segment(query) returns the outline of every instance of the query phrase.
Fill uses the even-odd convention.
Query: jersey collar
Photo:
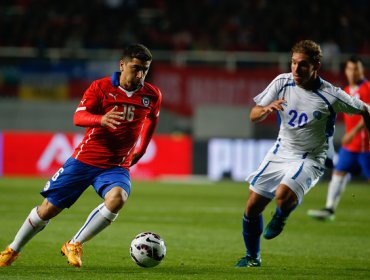
[[[141,89],[144,85],[142,84],[136,89],[132,91],[129,91],[124,88],[121,86],[120,85],[120,78],[121,72],[114,72],[112,75],[111,79],[112,81],[112,85],[115,87],[120,87],[118,88],[125,92],[128,97],[130,97],[136,92]]]

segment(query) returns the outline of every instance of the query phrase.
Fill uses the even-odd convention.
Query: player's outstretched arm
[[[92,114],[85,110],[80,110],[75,112],[73,121],[75,126],[86,127],[93,127],[100,126],[101,124],[102,115],[98,115]]]
[[[135,150],[132,157],[130,166],[132,166],[137,163],[140,159],[145,153],[147,148],[154,133],[158,122],[158,117],[154,117],[156,118],[149,118],[145,121],[140,137],[141,137],[140,144]]]
[[[118,108],[116,105],[115,107],[104,115],[99,115],[90,113],[86,109],[82,110],[77,110],[74,116],[74,123],[76,126],[87,127],[93,127],[100,126],[109,127],[115,130],[120,123],[120,120],[123,120],[123,112],[118,111],[117,112]]]
[[[253,122],[258,122],[262,121],[268,116],[275,111],[284,111],[282,104],[285,103],[286,103],[286,101],[282,99],[278,100],[276,100],[267,106],[263,106],[257,105],[252,108],[250,115],[250,120]]]

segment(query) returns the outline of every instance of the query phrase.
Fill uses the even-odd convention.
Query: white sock
[[[37,212],[37,207],[33,208],[21,227],[17,233],[14,240],[9,246],[9,247],[17,252],[20,252],[25,245],[39,232],[48,224],[49,220],[47,221],[42,220],[39,216]]]
[[[72,239],[69,243],[74,244],[78,242],[82,244],[94,237],[96,235],[108,226],[117,218],[118,214],[113,213],[106,207],[104,203],[102,203],[90,213],[85,223],[82,227]]]
[[[342,176],[334,174],[333,174],[330,182],[329,185],[327,196],[326,204],[326,208],[333,209],[334,211],[337,207],[339,203],[341,194],[342,194],[345,189],[347,183],[349,179],[349,176]]]

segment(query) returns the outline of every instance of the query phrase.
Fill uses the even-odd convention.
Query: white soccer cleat
[[[333,221],[335,218],[334,212],[332,209],[324,208],[325,209],[317,210],[312,209],[308,210],[307,215],[315,219],[325,221]]]

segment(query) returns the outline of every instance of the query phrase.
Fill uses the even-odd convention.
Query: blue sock
[[[288,218],[291,213],[298,205],[295,205],[294,207],[287,211],[282,211],[281,208],[277,207],[276,208],[276,212],[274,213],[281,217],[286,218]]]
[[[243,222],[243,236],[246,249],[246,255],[251,257],[256,258],[260,256],[260,236],[263,230],[263,219],[262,215],[261,215],[257,217],[258,218],[250,219],[244,213]]]

